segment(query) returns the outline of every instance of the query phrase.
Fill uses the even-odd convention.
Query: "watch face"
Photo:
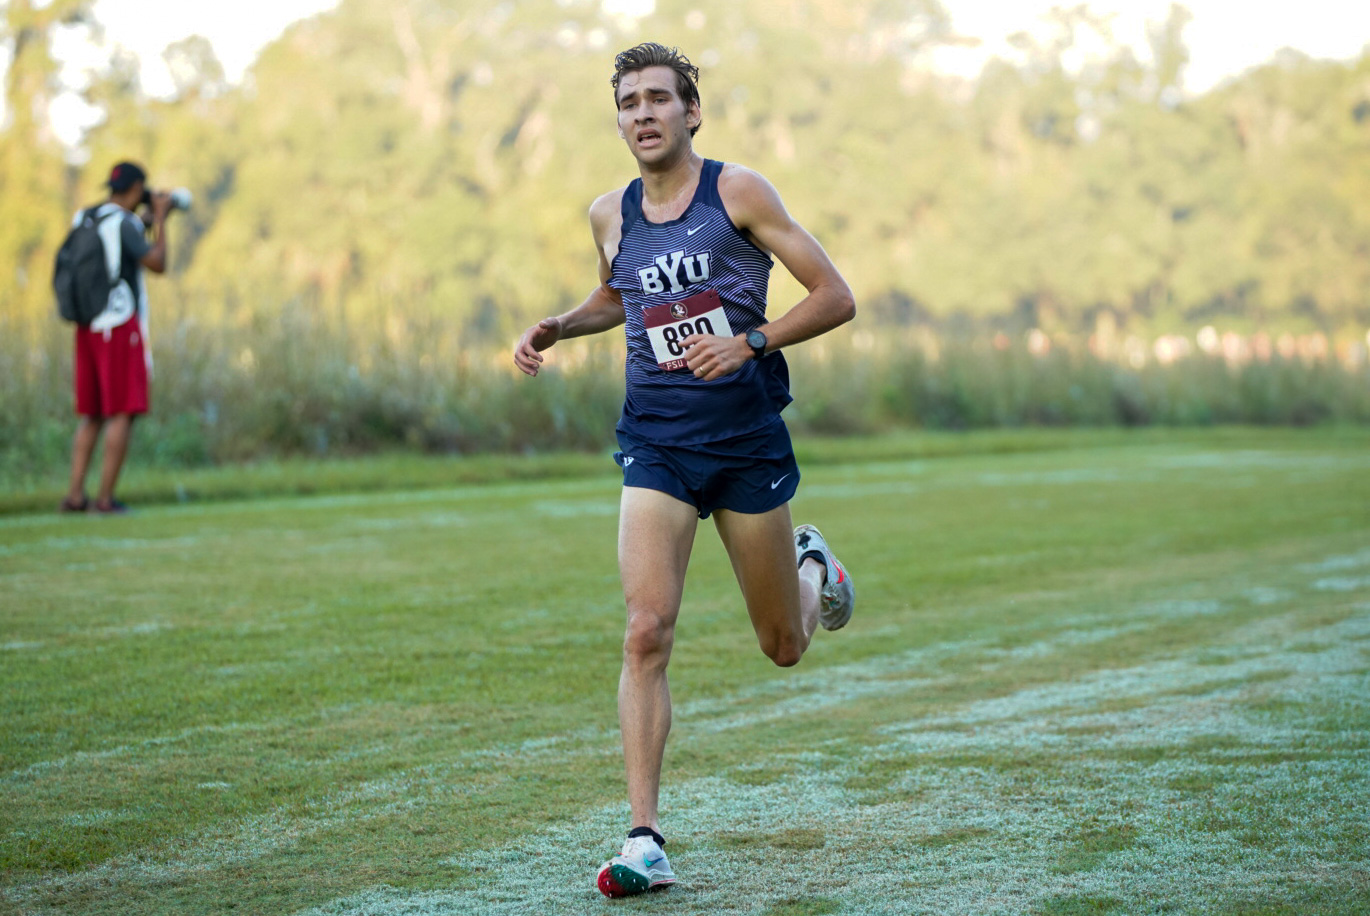
[[[747,344],[755,349],[765,348],[767,342],[767,338],[763,333],[757,330],[753,330],[748,332],[746,339]]]

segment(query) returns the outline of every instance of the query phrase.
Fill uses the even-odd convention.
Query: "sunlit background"
[[[338,9],[338,0],[252,0],[231,4],[201,4],[162,0],[97,0],[92,9],[101,33],[82,29],[63,34],[53,52],[64,66],[63,81],[71,86],[84,85],[83,68],[99,68],[114,45],[138,57],[143,90],[158,98],[175,95],[175,80],[161,55],[165,47],[197,34],[208,39],[230,84],[239,84],[264,46],[278,39],[285,28],[302,18]],[[1192,15],[1184,34],[1190,58],[1183,80],[1184,90],[1199,94],[1288,48],[1315,58],[1350,60],[1360,55],[1370,37],[1370,7],[1325,0],[1300,3],[1296,12],[1261,9],[1237,0],[1191,0],[1183,5]],[[959,43],[928,49],[924,65],[937,72],[974,78],[990,58],[1015,56],[1014,34],[1040,37],[1051,32],[1050,10],[1071,5],[1049,0],[952,0],[944,5]],[[1106,20],[1113,38],[1143,56],[1148,55],[1147,28],[1166,16],[1170,0],[1096,0],[1087,5],[1092,12]],[[100,118],[100,110],[83,105],[77,92],[60,94],[54,116],[64,141],[78,147],[82,129]],[[602,0],[601,10],[639,20],[655,12],[656,0]],[[1076,56],[1076,66],[1091,49],[1083,45]]]
[[[595,196],[632,178],[636,169],[614,134],[608,80],[613,52],[647,38],[680,45],[701,67],[705,121],[699,151],[761,169],[833,255],[859,296],[858,322],[791,355],[810,390],[791,413],[798,427],[827,432],[1018,425],[1366,421],[1370,296],[1370,7],[1312,0],[1269,10],[1223,0],[1088,3],[795,0],[559,0],[542,3],[418,0],[284,0],[214,4],[143,0],[13,0],[5,5],[0,57],[6,87],[0,170],[0,475],[33,480],[60,465],[70,427],[69,331],[56,320],[47,278],[72,210],[99,199],[109,164],[126,157],[145,162],[156,185],[190,187],[197,204],[171,221],[171,272],[152,284],[152,338],[157,372],[145,461],[195,465],[264,455],[406,448],[447,451],[601,447],[621,397],[614,337],[560,347],[536,390],[513,375],[508,349],[522,326],[577,303],[596,279],[585,210]],[[800,291],[777,271],[771,308],[786,309]]]

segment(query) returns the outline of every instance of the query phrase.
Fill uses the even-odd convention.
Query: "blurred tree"
[[[939,76],[928,52],[956,39],[946,9],[935,0],[780,0],[763,8],[724,0],[660,0],[645,18],[606,13],[598,0],[534,4],[478,0],[344,0],[335,11],[297,24],[266,50],[241,88],[229,88],[206,40],[192,37],[166,50],[177,91],[171,99],[147,99],[138,91],[133,62],[115,57],[86,93],[107,115],[86,139],[91,165],[80,175],[76,197],[91,198],[114,158],[141,157],[159,184],[185,184],[197,193],[196,206],[174,232],[173,270],[184,298],[206,319],[245,321],[291,302],[373,328],[379,315],[442,319],[466,340],[502,342],[529,320],[577,301],[594,281],[594,263],[584,211],[593,197],[636,176],[616,132],[608,79],[615,51],[647,38],[678,45],[701,66],[704,126],[696,145],[703,154],[753,166],[772,178],[795,215],[830,249],[873,314],[894,322],[965,320],[1002,328],[1086,330],[1097,322],[1159,332],[1209,322],[1348,328],[1370,316],[1370,55],[1353,64],[1313,62],[1289,55],[1196,98],[1184,95],[1186,11],[1178,5],[1150,29],[1146,60],[1116,41],[1108,21],[1081,4],[1056,10],[1044,37],[1018,36],[1015,50],[970,82]],[[17,51],[6,89],[13,118],[1,136],[0,252],[18,271],[0,290],[12,301],[23,276],[46,266],[62,230],[63,164],[43,117],[54,71],[43,30],[88,14],[86,3],[24,1],[7,6],[4,40]],[[778,271],[773,299],[783,308],[799,293]]]
[[[6,124],[0,125],[0,265],[0,317],[12,317],[51,307],[50,287],[51,259],[68,226],[70,200],[63,151],[52,130],[47,110],[60,87],[57,81],[58,67],[50,52],[54,29],[84,21],[94,0],[50,0],[45,4],[30,0],[10,0],[4,6],[0,37],[10,63],[5,75]]]

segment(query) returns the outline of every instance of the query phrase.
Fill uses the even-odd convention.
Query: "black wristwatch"
[[[745,339],[747,344],[753,351],[755,358],[759,360],[766,355],[766,349],[768,342],[766,335],[760,329],[753,329],[747,332]]]

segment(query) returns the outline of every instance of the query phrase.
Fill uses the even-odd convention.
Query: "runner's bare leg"
[[[790,512],[787,504],[765,513],[749,514],[722,509],[714,513],[715,524],[726,549],[745,600],[762,651],[779,666],[795,665],[805,652],[818,625],[820,592],[826,567],[809,558],[796,573],[794,538]]]
[[[697,509],[664,493],[643,488],[625,487],[622,494],[619,533],[619,561],[628,617],[618,698],[619,715],[633,826],[647,826],[660,833],[658,814],[660,778],[665,746],[671,723],[671,703],[667,672],[688,562],[698,522]]]

